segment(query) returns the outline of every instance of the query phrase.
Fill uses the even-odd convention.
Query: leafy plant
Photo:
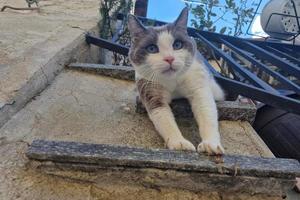
[[[254,9],[257,4],[252,2],[249,6],[249,1],[245,0],[225,0],[221,2],[218,0],[198,0],[197,5],[189,4],[192,13],[195,17],[191,21],[192,26],[198,29],[221,33],[231,35],[238,36],[243,34],[243,27],[249,23],[253,17],[254,13]],[[227,24],[227,26],[222,25],[220,24]]]
[[[118,33],[117,38],[114,42],[119,42],[120,44],[127,45],[130,43],[130,37],[127,28],[125,24],[126,20],[122,20],[122,24],[118,24],[117,21],[117,16],[119,13],[123,13],[125,17],[128,12],[129,14],[132,9],[132,0],[101,0],[100,3],[100,19],[98,23],[99,29],[100,30],[99,35],[102,38],[107,39],[111,39],[115,36],[113,35]],[[128,58],[122,55],[113,52],[112,57],[112,64],[130,65],[129,64]]]
[[[113,37],[113,34],[115,30],[115,26],[114,26],[117,19],[116,18],[118,13],[122,13],[126,14],[129,13],[132,8],[132,0],[101,0],[100,3],[100,11],[99,9],[100,15],[100,20],[98,24],[100,31],[100,37],[107,39]]]

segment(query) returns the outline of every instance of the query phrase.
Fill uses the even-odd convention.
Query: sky
[[[174,21],[180,12],[185,6],[185,3],[181,0],[149,0],[148,3],[148,10],[147,17],[150,18],[165,21],[169,22]]]
[[[168,22],[171,22],[175,20],[180,12],[185,6],[185,4],[183,0],[149,0],[148,3],[148,10],[147,17],[150,18]],[[254,33],[258,34],[265,35],[260,25],[260,17],[261,16],[257,15],[251,28],[251,32]],[[223,27],[224,26],[224,22],[220,21],[217,25],[217,29],[219,29]],[[262,3],[260,7],[259,12],[261,11],[261,10],[268,0],[262,0]],[[228,13],[225,17],[231,20],[232,16],[233,15],[229,14]],[[245,33],[248,26],[248,25],[244,27],[244,31]],[[190,13],[189,18],[190,19],[194,18],[193,17]],[[220,4],[225,1],[224,0],[220,0]],[[249,0],[249,2],[253,3],[253,0]],[[257,3],[261,0],[255,0]],[[227,25],[230,26],[230,24]]]

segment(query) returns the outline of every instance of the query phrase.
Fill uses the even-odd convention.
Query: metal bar
[[[275,94],[256,87],[237,81],[224,77],[220,76],[222,77],[215,77],[218,82],[221,86],[229,91],[233,91],[243,96],[251,98],[251,99],[259,101],[274,107],[285,110],[292,113],[300,114],[300,101],[295,99],[284,96],[279,94]]]
[[[299,65],[300,67],[300,60],[292,56],[277,49],[270,46],[266,46],[262,47],[267,49],[265,50],[268,50],[274,53],[275,54],[276,54],[281,57],[284,57],[293,62]]]
[[[294,49],[289,48],[284,46],[280,46],[280,44],[274,45],[273,43],[272,45],[268,44],[257,44],[260,46],[268,46],[273,48],[279,51],[286,53],[286,54],[291,56],[298,60],[300,60],[300,49],[299,51]]]
[[[294,57],[299,59],[299,53],[298,55],[295,53],[300,52],[300,46],[298,45],[287,44],[281,43],[269,42],[263,43],[265,42],[259,43],[252,42],[252,43],[261,45],[265,45],[270,46],[277,49],[277,50],[281,50],[283,49],[289,52],[289,54],[295,55],[294,56]],[[296,55],[298,56],[295,56]]]
[[[214,76],[221,76],[209,63],[203,56],[203,55],[198,52],[198,55],[196,56],[200,57],[198,58],[202,60],[209,70]]]
[[[239,42],[239,46],[240,45],[248,49],[257,56],[261,58],[263,58],[269,61],[269,62],[285,71],[291,75],[292,75],[300,79],[300,69],[294,64],[286,61],[279,57],[272,54],[260,47],[256,45],[246,41],[241,41],[243,42]]]
[[[219,37],[228,41],[234,42],[238,42],[245,41],[249,42],[253,44],[262,45],[266,45],[273,46],[277,48],[286,48],[294,52],[300,52],[300,45],[284,43],[271,41],[262,41],[255,39],[247,38],[243,39],[236,37],[225,35],[224,35],[217,33],[205,31],[201,31],[196,29],[190,28],[188,28],[188,32],[190,36],[194,37],[198,38],[197,37],[196,33],[199,33],[207,38],[208,38],[213,41],[214,41]]]
[[[299,21],[298,14],[296,6],[296,2],[295,4],[294,0],[291,0],[292,4],[293,4],[293,8],[294,10],[297,23],[298,27],[298,33],[300,33],[300,25]]]
[[[252,24],[253,24],[254,19],[256,16],[258,12],[258,10],[262,2],[262,0],[260,0],[257,6],[253,16],[247,29],[246,34],[254,36],[263,37],[263,36],[256,35],[252,33],[249,32],[250,29]]]
[[[188,27],[188,33],[192,36],[197,37],[195,33],[205,34],[206,37],[214,38],[218,37],[222,37],[223,39],[227,39],[236,41],[237,40],[242,40],[238,38],[233,36],[225,35],[218,33],[206,31],[198,30],[194,28]],[[296,45],[283,43],[278,42],[266,41],[260,41],[256,39],[248,38],[243,39],[252,43],[259,44],[265,44],[273,46],[274,45],[275,46],[280,45],[280,47],[284,47],[294,50],[292,51],[296,51],[300,52],[300,45]],[[163,25],[168,23],[166,22],[150,19],[143,17],[137,17],[144,23],[145,23],[149,21],[153,21],[158,25]],[[124,18],[124,14],[118,14],[117,17],[117,19],[121,20]]]
[[[216,79],[223,88],[230,92],[233,91],[244,96],[267,104],[293,113],[300,114],[300,101],[287,97],[269,92],[259,88],[227,78],[220,76],[217,72],[213,74]],[[86,37],[87,43],[96,45],[105,48],[107,45],[109,50],[114,51],[123,55],[128,55],[128,51],[129,51],[128,47],[121,45],[105,40],[88,35]],[[204,62],[209,66],[210,65],[208,62]],[[212,68],[211,66],[207,68]]]
[[[251,44],[261,45],[265,45],[270,46],[274,48],[280,49],[284,49],[282,48],[289,50],[287,51],[296,52],[300,52],[300,46],[295,44],[294,45],[292,44],[282,43],[278,42],[264,41],[249,40],[248,41],[247,39],[243,41],[247,41],[253,43]],[[238,39],[232,39],[234,40],[240,40]],[[231,39],[233,38],[229,38]]]
[[[115,43],[111,41],[96,37],[92,36],[88,34],[86,34],[85,39],[86,37],[86,41],[88,44],[92,44],[98,46],[102,48],[109,49],[107,50],[113,51],[117,53],[119,53],[123,55],[128,56],[129,49],[126,46]]]
[[[128,56],[129,48],[123,45],[120,45],[111,41],[96,37],[92,36],[88,34],[86,36],[86,41],[88,44],[92,44],[98,46],[102,48],[106,48],[107,49],[121,54],[127,56]],[[208,68],[212,73],[212,74],[216,76],[218,75],[220,76],[218,72],[216,72],[216,71],[212,66],[208,64]],[[207,63],[208,63],[206,59],[200,54],[199,55],[204,62]]]
[[[296,51],[292,49],[290,49],[286,47],[279,48],[278,46],[278,48],[274,47],[275,48],[280,50],[281,49],[287,51],[285,52],[292,56],[298,59],[299,61],[300,57],[300,51]]]
[[[263,81],[254,74],[249,71],[240,65],[241,64],[236,63],[234,59],[227,55],[223,52],[217,47],[201,35],[200,34],[196,34],[198,37],[200,39],[207,45],[214,50],[214,52],[220,56],[225,60],[236,70],[251,83],[256,86],[264,89],[274,93],[275,94],[279,92],[277,91],[269,85]]]
[[[295,91],[298,94],[300,94],[300,87],[296,84],[292,82],[278,72],[274,71],[264,64],[258,61],[243,51],[242,51],[238,48],[229,42],[223,39],[220,39],[220,41],[237,53],[247,59],[253,64],[262,69],[270,75],[282,82],[286,87],[290,89]]]
[[[267,46],[272,46],[274,48],[278,50],[280,49],[285,51],[288,52],[289,55],[297,55],[295,54],[296,52],[294,50],[286,47],[281,47],[277,45],[278,46],[274,45],[269,45]],[[294,57],[298,58],[295,56],[294,56]]]

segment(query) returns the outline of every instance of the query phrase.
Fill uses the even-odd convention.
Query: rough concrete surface
[[[224,199],[282,199],[263,195],[254,196],[243,194],[219,194],[215,192],[208,192],[192,193],[188,191],[169,188],[151,188],[123,185],[95,184],[88,180],[84,181],[74,178],[68,178],[54,174],[50,175],[41,173],[33,167],[28,165],[28,161],[25,155],[29,143],[34,139],[45,139],[114,144],[120,144],[133,146],[163,148],[163,141],[157,134],[148,118],[144,115],[138,115],[134,112],[135,96],[134,87],[132,83],[83,73],[66,71],[59,75],[52,85],[39,96],[35,96],[49,85],[66,63],[79,61],[83,62],[88,59],[96,61],[94,57],[89,58],[86,53],[90,50],[83,42],[83,33],[96,25],[98,16],[99,0],[42,0],[38,3],[41,7],[39,11],[15,11],[8,9],[0,13],[0,126],[7,122],[0,130],[0,200],[13,200],[17,199],[28,200],[41,200],[120,199],[171,199]],[[248,123],[244,122],[238,122],[220,121],[220,127],[223,141],[226,151],[233,154],[264,156],[273,156]],[[180,119],[178,122],[185,136],[196,144],[200,141],[194,121]],[[19,7],[27,7],[25,0],[0,0],[0,6],[7,5]],[[81,171],[75,174],[80,175]]]
[[[164,148],[164,144],[146,115],[135,114],[135,99],[136,93],[134,83],[86,73],[66,70],[57,76],[54,82],[40,96],[36,96],[25,108],[20,111],[0,129],[0,139],[1,163],[0,174],[6,174],[1,182],[0,199],[44,199],[58,199],[62,196],[66,199],[89,199],[81,196],[91,196],[90,199],[113,199],[119,194],[126,199],[133,199],[140,195],[147,198],[175,199],[179,196],[188,199],[220,199],[220,194],[201,194],[167,188],[160,189],[146,188],[139,188],[131,186],[93,185],[87,181],[81,182],[77,179],[64,179],[43,174],[26,167],[27,160],[24,154],[27,148],[27,144],[36,139],[61,140],[94,143],[117,144],[149,148]],[[240,122],[220,121],[220,127],[223,143],[227,153],[234,154],[265,156],[273,156],[255,134],[248,122]],[[184,135],[197,144],[200,140],[195,122],[183,119],[177,119],[178,123]],[[77,188],[74,194],[73,188]]]
[[[223,101],[217,102],[217,106],[218,110],[219,120],[224,120],[237,121],[235,120],[247,121],[251,123],[254,121],[257,109],[253,102],[241,102],[238,100],[236,101]],[[125,66],[120,66],[103,64],[85,63],[72,63],[68,65],[68,68],[82,71],[86,72],[95,73],[103,76],[107,76],[119,79],[126,80],[130,80],[135,81],[135,71],[133,67]],[[185,99],[178,99],[173,101],[170,105],[172,109],[174,116],[182,117],[187,118],[194,118],[189,104]],[[136,110],[137,113],[147,113],[145,108],[137,95]]]
[[[40,1],[40,11],[18,11],[7,9],[3,12],[0,12],[0,127],[8,120],[30,100],[35,95],[43,90],[54,78],[57,73],[63,68],[65,64],[79,57],[77,53],[83,48],[88,48],[84,42],[83,37],[84,32],[96,26],[98,15],[99,0],[75,1],[52,0],[50,1]],[[0,0],[0,8],[4,5],[8,5],[16,7],[27,7],[26,1],[22,0],[11,1],[5,0]]]
[[[220,196],[216,193],[192,193],[187,191],[169,188],[158,189],[154,188],[135,187],[123,185],[97,185],[88,180],[84,181],[79,181],[76,179],[72,179],[62,178],[56,175],[47,175],[39,172],[33,168],[26,165],[28,161],[24,154],[27,147],[27,144],[21,141],[17,142],[9,142],[1,139],[0,154],[5,156],[0,156],[0,182],[0,200],[14,200],[18,199],[23,200],[94,200],[139,199],[142,195],[144,199],[179,199],[191,199],[204,200],[211,199],[220,200]]]
[[[269,200],[277,200],[282,199],[277,197],[264,195],[255,195],[230,193],[219,194],[216,192],[202,192],[194,193],[184,190],[168,188],[155,188],[140,186],[133,186],[125,184],[116,185],[96,183],[92,178],[97,179],[97,177],[91,173],[75,172],[77,173],[72,172],[67,176],[71,178],[66,178],[65,174],[55,174],[55,172],[51,172],[47,174],[40,173],[39,170],[27,165],[28,161],[24,154],[28,146],[27,142],[21,141],[9,142],[2,138],[0,148],[0,172],[3,176],[0,176],[0,199],[7,200],[13,200],[17,199],[28,200],[80,200],[109,200],[122,199],[126,200],[139,199],[164,199],[168,200],[183,199],[207,200],[236,199],[245,200],[249,199],[254,200],[262,199]],[[68,171],[64,171],[64,173],[68,173]],[[75,175],[78,177],[71,177]],[[83,181],[79,179],[86,179]]]
[[[59,74],[50,87],[18,113],[7,123],[1,128],[1,135],[13,139],[20,139],[30,142],[34,139],[62,140],[106,144],[117,144],[150,148],[164,148],[163,141],[156,132],[151,122],[146,115],[137,114],[135,111],[135,99],[136,93],[134,83],[81,72],[71,71],[68,70]],[[232,154],[264,156],[271,156],[270,152],[262,143],[258,144],[254,138],[256,133],[247,122],[220,121],[220,127],[221,135],[224,146],[227,153]],[[177,119],[178,123],[184,135],[196,145],[200,142],[200,139],[195,121],[190,119]]]

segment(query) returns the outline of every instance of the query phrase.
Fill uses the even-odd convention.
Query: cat
[[[183,150],[196,151],[195,146],[189,141],[183,137],[176,123],[172,112],[169,105],[172,99],[183,97],[187,98],[191,104],[192,110],[199,127],[200,136],[202,141],[197,148],[197,152],[205,152],[209,154],[224,154],[224,149],[221,144],[218,123],[218,115],[215,100],[224,100],[224,95],[223,91],[209,72],[197,50],[195,40],[188,36],[187,30],[188,14],[188,8],[184,8],[177,19],[172,23],[157,27],[146,27],[133,15],[128,14],[128,27],[131,38],[131,46],[129,52],[129,60],[135,69],[136,77],[136,83],[140,98],[146,109],[150,118],[158,132],[164,140],[168,148],[172,150]]]

